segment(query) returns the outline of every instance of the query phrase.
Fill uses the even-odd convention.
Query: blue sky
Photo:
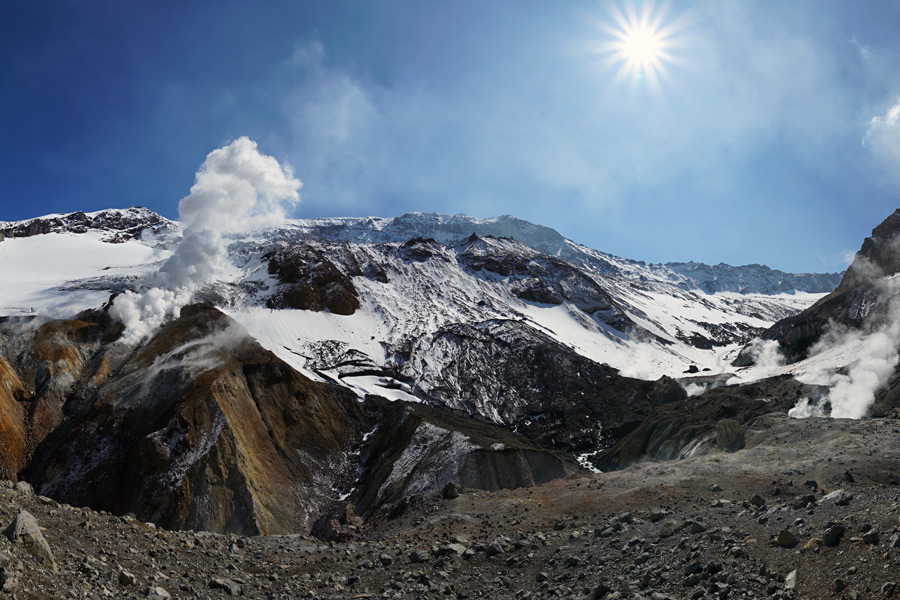
[[[206,154],[244,134],[259,143],[259,150],[289,164],[304,184],[295,217],[393,215],[415,210],[490,216],[510,214],[553,227],[574,240],[605,251],[640,260],[760,263],[791,271],[839,270],[873,227],[900,205],[900,5],[895,1],[581,2],[493,1],[217,2],[31,0],[0,3],[0,186],[0,220],[17,220],[45,213],[145,205],[173,218]],[[651,17],[665,36],[666,59],[645,72],[629,72],[609,47],[620,27],[616,14]]]

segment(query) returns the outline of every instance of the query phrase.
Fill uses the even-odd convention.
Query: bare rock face
[[[581,470],[570,456],[543,447],[500,427],[425,405],[396,402],[382,404],[377,427],[365,449],[360,486],[352,497],[362,515],[367,517],[380,507],[389,508],[412,496],[442,493],[447,486],[492,491],[532,486],[572,474]]]
[[[288,308],[318,311],[327,311],[342,315],[352,315],[359,307],[358,294],[350,278],[315,248],[307,245],[301,245],[281,249],[268,256],[268,272],[277,278],[278,284],[276,290],[266,303],[271,308]]]
[[[7,359],[0,361],[2,424],[11,433],[2,439],[11,452],[3,455],[5,471],[23,487],[30,481],[41,494],[71,505],[87,506],[117,514],[129,513],[167,528],[246,534],[309,532],[317,520],[326,528],[323,536],[344,539],[359,525],[353,510],[370,513],[424,492],[438,492],[452,480],[463,488],[493,490],[538,484],[579,470],[573,459],[505,429],[450,410],[388,401],[373,396],[362,402],[346,388],[312,382],[256,343],[228,317],[208,305],[192,305],[137,347],[116,342],[123,328],[101,311],[88,312],[73,320],[45,322],[38,327],[2,328]],[[357,490],[335,517],[330,508],[342,490]],[[681,388],[663,385],[660,397]],[[555,348],[524,350],[552,354]],[[642,382],[649,393],[654,384]]]
[[[4,360],[0,357],[0,479],[12,480],[23,467],[25,459],[26,435],[23,406],[19,401],[25,394],[24,386],[17,375]]]
[[[472,234],[459,248],[458,261],[468,269],[477,274],[498,275],[508,279],[511,292],[522,300],[535,303],[556,305],[566,302],[570,302],[586,313],[623,332],[631,331],[635,326],[625,312],[597,282],[576,266],[559,258],[540,253],[512,239],[480,238]]]
[[[35,559],[41,565],[53,571],[57,571],[57,564],[49,545],[44,537],[36,520],[32,514],[22,509],[3,534],[13,543],[22,545]]]

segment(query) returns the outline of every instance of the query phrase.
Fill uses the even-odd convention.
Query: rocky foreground
[[[734,453],[719,451],[678,461],[641,464],[619,472],[577,475],[535,487],[489,493],[461,490],[414,497],[356,529],[352,542],[325,543],[303,535],[243,537],[188,531],[166,531],[133,518],[68,506],[34,494],[26,483],[0,483],[0,586],[6,596],[20,599],[125,597],[372,598],[864,598],[900,597],[900,532],[897,507],[900,479],[900,422],[888,418],[861,421],[791,420],[777,413],[758,418],[746,428],[746,448]]]

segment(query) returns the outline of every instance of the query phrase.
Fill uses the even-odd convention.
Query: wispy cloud
[[[867,129],[862,143],[871,149],[880,160],[884,162],[896,181],[900,184],[900,97],[895,104],[886,110],[884,114],[874,116],[868,123]]]

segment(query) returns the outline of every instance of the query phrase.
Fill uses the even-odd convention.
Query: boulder
[[[7,538],[12,542],[20,545],[33,556],[38,563],[55,572],[57,571],[57,565],[49,545],[44,537],[34,516],[22,509],[16,518],[4,532]]]

